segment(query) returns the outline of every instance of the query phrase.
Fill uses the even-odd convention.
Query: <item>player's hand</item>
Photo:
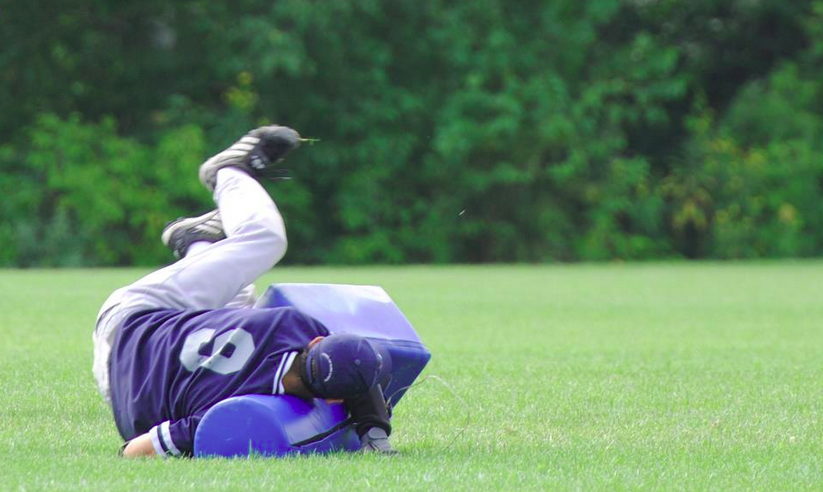
[[[123,449],[122,456],[126,458],[134,458],[143,456],[148,457],[156,456],[156,453],[152,444],[150,434],[146,433],[128,442]]]

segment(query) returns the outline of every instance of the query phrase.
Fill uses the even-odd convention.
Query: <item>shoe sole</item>
[[[182,228],[186,228],[195,227],[211,220],[217,215],[219,214],[219,210],[215,210],[194,218],[181,218],[172,222],[165,227],[161,236],[161,240],[164,246],[169,247],[169,243],[174,232]],[[225,231],[220,230],[225,234]]]
[[[272,125],[268,127],[260,127],[247,134],[224,151],[214,156],[201,165],[198,174],[200,181],[209,191],[213,191],[216,186],[216,175],[219,170],[225,167],[233,167],[243,170],[256,179],[266,178],[265,172],[273,163],[282,161],[288,153],[300,147],[300,136],[294,129],[284,126]],[[260,152],[266,155],[267,162],[264,162],[259,156]],[[259,130],[266,128],[267,134],[260,134]]]

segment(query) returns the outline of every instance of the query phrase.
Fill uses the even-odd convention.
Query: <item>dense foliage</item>
[[[285,216],[290,233],[290,261],[315,263],[540,261],[690,257],[733,258],[816,255],[823,244],[823,2],[806,0],[553,0],[548,2],[487,0],[463,2],[397,0],[165,2],[11,0],[0,16],[0,265],[154,264],[169,258],[157,239],[165,221],[214,206],[195,178],[198,164],[258,124],[278,121],[321,141],[289,159],[293,179],[268,185]]]

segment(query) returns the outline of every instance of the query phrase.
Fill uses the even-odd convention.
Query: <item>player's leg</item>
[[[131,285],[117,290],[105,303],[99,314],[94,336],[95,353],[94,372],[104,397],[108,396],[108,361],[117,328],[133,313],[154,308],[191,309],[212,309],[224,307],[262,274],[269,270],[285,254],[287,242],[283,221],[274,203],[259,183],[242,171],[227,168],[219,171],[215,195],[226,229],[226,239],[210,245],[196,254],[190,254],[173,264],[150,274]]]
[[[232,300],[227,303],[224,307],[229,308],[253,308],[257,301],[256,288],[255,284],[250,284],[240,291]]]
[[[196,254],[187,256],[179,262],[149,276],[130,287],[136,298],[135,302],[141,304],[148,302],[153,306],[183,309],[206,309],[222,307],[231,301],[260,275],[269,269],[284,255],[286,248],[286,234],[282,218],[272,199],[255,178],[267,169],[271,163],[282,160],[289,151],[299,146],[300,137],[293,129],[277,126],[268,126],[254,129],[229,148],[206,161],[200,168],[200,179],[207,188],[213,191],[226,239],[215,243]]]
[[[287,242],[284,224],[279,212],[268,194],[258,182],[243,171],[226,167],[217,173],[217,184],[215,195],[227,238],[210,245],[196,254],[190,254],[176,263],[150,274],[124,289],[120,303],[121,308],[129,310],[157,307],[179,309],[213,309],[223,307],[237,296],[247,286],[272,267],[285,254]]]
[[[161,236],[161,242],[170,249],[177,259],[182,259],[189,255],[195,255],[204,251],[213,244],[226,238],[225,232],[219,210],[214,210],[197,217],[182,217],[170,223],[165,227]],[[242,308],[253,307],[257,300],[254,283],[244,288],[230,301],[224,306],[228,308]]]
[[[158,271],[121,290],[115,301],[124,309],[132,311],[139,308],[159,307],[181,309],[211,309],[225,306],[258,277],[273,266],[285,254],[287,243],[283,220],[274,202],[255,177],[272,163],[282,159],[292,149],[299,145],[299,135],[293,130],[285,127],[269,126],[253,130],[229,148],[206,161],[200,168],[200,178],[204,185],[213,192],[219,211],[219,217],[226,239],[216,242],[194,254],[189,254],[176,263]],[[204,225],[208,225],[211,215],[206,214]]]
[[[227,238],[190,255],[174,265],[155,274],[155,278],[147,278],[137,284],[152,284],[154,297],[165,306],[184,308],[204,309],[222,307],[232,300],[243,289],[271,267],[284,255],[286,248],[286,233],[282,218],[276,206],[268,194],[258,182],[243,171],[231,167],[218,171],[215,197]]]
[[[103,393],[108,388],[107,363],[116,330],[128,316],[138,311],[155,308],[190,309],[212,309],[226,306],[261,275],[270,269],[285,254],[287,243],[283,220],[274,202],[257,180],[250,174],[281,158],[299,143],[296,131],[281,127],[265,127],[249,133],[230,148],[207,161],[201,168],[201,179],[208,188],[213,190],[225,231],[226,238],[159,270],[112,294],[100,311],[94,337],[95,347],[95,360],[94,371]]]
[[[256,287],[253,283],[246,286],[238,292],[238,294],[223,307],[228,308],[253,308],[257,300]],[[213,244],[213,242],[200,241],[192,244],[188,249],[188,254],[197,254]],[[221,240],[226,238],[224,236]]]

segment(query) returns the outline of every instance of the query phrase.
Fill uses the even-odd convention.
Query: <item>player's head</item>
[[[355,398],[368,392],[379,383],[384,380],[391,370],[391,357],[385,349],[361,336],[350,334],[333,334],[310,345],[296,362],[299,366],[300,377],[303,383],[315,397],[329,399],[344,399]]]

